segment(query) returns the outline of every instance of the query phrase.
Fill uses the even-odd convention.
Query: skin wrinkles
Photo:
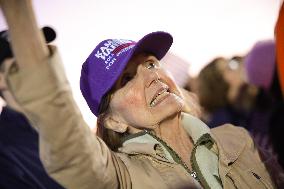
[[[158,127],[162,121],[166,120],[171,116],[180,112],[184,106],[184,102],[181,94],[171,77],[162,69],[158,60],[153,56],[144,53],[136,55],[132,58],[116,83],[114,89],[115,90],[110,105],[111,118],[117,122],[127,125],[129,132],[138,132],[143,129],[154,129]],[[159,102],[154,107],[150,107],[150,103],[160,89],[169,87],[170,93]]]

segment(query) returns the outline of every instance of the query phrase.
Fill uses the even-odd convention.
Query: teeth
[[[151,101],[150,106],[150,107],[154,107],[159,100],[160,99],[165,96],[169,94],[168,90],[169,89],[165,88],[160,92],[159,92],[157,96]]]

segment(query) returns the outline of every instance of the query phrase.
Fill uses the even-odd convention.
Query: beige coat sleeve
[[[122,161],[113,154],[103,142],[92,133],[84,121],[77,106],[74,101],[69,84],[65,75],[61,61],[55,48],[48,49],[44,42],[43,36],[37,26],[31,0],[0,0],[0,4],[8,24],[12,47],[17,64],[13,65],[9,70],[7,78],[8,85],[17,102],[22,106],[24,112],[36,128],[39,133],[40,143],[40,153],[41,159],[48,173],[61,184],[65,187],[71,189],[116,188],[128,188],[130,181],[128,173]]]
[[[30,119],[34,120],[34,124],[37,128],[40,138],[40,151],[41,159],[48,173],[61,184],[67,188],[73,189],[114,188],[128,188],[130,182],[128,173],[122,161],[113,154],[108,148],[103,141],[98,138],[89,128],[84,121],[78,108],[73,99],[72,93],[64,72],[62,65],[55,48],[53,48],[54,54],[40,65],[29,66],[29,68],[15,69],[9,73],[8,80],[9,87],[19,102],[23,107],[26,114]]]

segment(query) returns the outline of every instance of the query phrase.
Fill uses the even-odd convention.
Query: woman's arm
[[[124,165],[121,160],[114,155],[108,148],[103,141],[93,134],[85,122],[75,102],[56,47],[51,47],[50,54],[37,27],[30,0],[0,0],[1,5],[9,26],[11,39],[17,66],[12,66],[8,73],[7,80],[8,86],[17,101],[23,108],[29,119],[34,121],[40,136],[40,153],[41,159],[48,173],[56,180],[65,187],[70,189],[113,188],[117,188],[126,182],[129,183],[129,176]]]
[[[0,0],[1,7],[7,22],[9,29],[9,34],[11,38],[11,41],[13,53],[20,66],[25,66],[37,64],[41,63],[44,59],[48,57],[49,53],[47,46],[45,45],[44,38],[42,33],[39,29],[36,21],[32,6],[32,2],[29,0]]]

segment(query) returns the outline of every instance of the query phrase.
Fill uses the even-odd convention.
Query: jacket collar
[[[208,134],[210,135],[210,130],[206,124],[199,119],[189,114],[183,113],[182,114],[182,124],[185,129],[187,132],[191,137],[195,145],[197,142],[203,135]]]
[[[226,133],[227,130],[222,127],[218,127],[211,130],[209,128],[206,124],[199,119],[193,116],[184,113],[182,116],[183,116],[182,121],[184,127],[187,131],[194,141],[195,144],[199,138],[202,136],[207,133],[211,135],[213,137],[215,144],[212,149],[215,153],[219,153],[220,159],[227,165],[229,165],[236,161],[240,154],[244,148],[245,144],[245,140],[242,140],[239,135],[232,135],[228,133]],[[222,133],[221,137],[215,134],[218,129],[218,133]],[[237,127],[232,125],[229,127]]]
[[[191,136],[194,143],[195,144],[201,136],[208,133],[209,134],[210,134],[210,130],[206,124],[199,119],[191,115],[186,113],[182,113],[181,115],[182,121],[182,125],[190,136]],[[126,136],[123,140],[124,141],[123,144],[129,144],[130,142],[149,143],[147,142],[153,143],[153,140],[148,137],[143,136],[148,132],[142,131],[141,132],[134,134]]]
[[[129,135],[124,138],[124,141],[122,147],[118,149],[121,152],[133,155],[141,154],[145,154],[153,156],[158,156],[162,158],[166,158],[168,161],[173,163],[174,161],[172,157],[168,151],[164,146],[159,143],[159,141],[154,138],[150,135],[148,131],[145,130],[135,134]]]
[[[122,147],[118,150],[121,152],[131,154],[137,154],[141,153],[144,154],[157,155],[161,156],[163,154],[161,153],[156,154],[158,150],[158,152],[163,152],[165,156],[169,161],[173,161],[173,159],[169,152],[154,138],[145,131],[141,131],[141,132],[135,134],[129,135],[124,138],[124,141]],[[196,144],[202,136],[207,135],[205,136],[210,136],[210,130],[207,125],[197,118],[188,114],[184,113],[182,113],[182,122],[181,122],[183,126],[187,132],[192,138],[192,139],[195,145]],[[211,137],[203,137],[207,140],[212,140],[211,143],[213,143],[213,141]]]
[[[240,136],[235,135],[227,134],[225,129],[222,127],[218,127],[211,130],[209,128],[206,124],[199,119],[191,115],[186,113],[182,113],[182,124],[186,131],[192,138],[195,146],[200,140],[198,139],[204,138],[208,141],[210,139],[213,144],[212,151],[219,155],[219,159],[227,166],[228,166],[235,162],[244,148],[245,144],[245,140],[240,139]],[[123,146],[118,150],[130,154],[140,154],[138,153],[157,155],[157,150],[162,148],[168,160],[172,160],[170,154],[160,145],[158,141],[151,136],[145,131],[141,131],[141,132],[128,136],[124,139]],[[201,137],[203,136],[209,136],[211,137]],[[158,143],[158,148],[156,147]]]

